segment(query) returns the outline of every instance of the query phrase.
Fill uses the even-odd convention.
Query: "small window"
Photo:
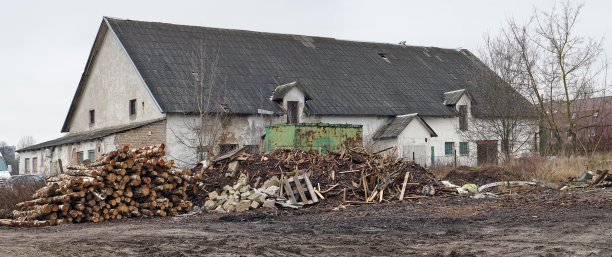
[[[30,173],[30,158],[25,158],[25,173],[28,174]]]
[[[32,170],[35,174],[37,171],[37,167],[38,163],[37,162],[37,158],[35,157],[36,158],[32,158]]]
[[[133,99],[129,101],[129,114],[132,115],[136,115],[136,99]]]
[[[89,113],[89,122],[90,124],[94,124],[95,122],[95,110],[90,110]]]
[[[462,131],[467,131],[468,129],[468,117],[467,106],[465,105],[460,105],[458,106],[459,114],[459,129]]]
[[[591,137],[595,137],[596,135],[596,130],[595,128],[591,128],[589,132],[589,136]]]
[[[599,111],[597,111],[593,114],[593,118],[597,118],[599,114]]]
[[[453,155],[454,143],[455,142],[445,142],[445,155]]]
[[[84,158],[84,154],[81,150],[80,152],[77,152],[77,163],[79,164],[83,164]]]
[[[94,150],[89,150],[88,153],[88,160],[92,162],[95,161],[95,155]]]
[[[504,152],[504,148],[505,148],[504,142],[500,140],[499,142],[500,148],[500,152]],[[551,135],[552,137],[552,132]]]
[[[460,155],[468,155],[469,153],[469,147],[468,142],[460,142],[459,148]]]
[[[578,114],[574,112],[572,115],[571,119],[573,120],[576,119],[577,115]]]

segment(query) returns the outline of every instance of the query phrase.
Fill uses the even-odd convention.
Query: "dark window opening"
[[[221,156],[231,151],[236,149],[239,146],[236,144],[220,144],[219,147],[219,156]]]
[[[95,123],[95,110],[90,110],[89,113],[89,123],[91,124]]]
[[[296,101],[288,101],[287,104],[287,123],[298,123],[298,102]]]
[[[468,129],[468,119],[467,106],[465,105],[460,105],[458,106],[460,119],[459,120],[459,129],[462,131],[467,131]]]
[[[133,99],[129,101],[129,114],[132,115],[136,115],[136,99]]]

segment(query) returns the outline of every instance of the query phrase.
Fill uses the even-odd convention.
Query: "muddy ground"
[[[401,255],[448,256],[612,256],[612,189],[591,189],[586,191],[568,192],[553,191],[548,193],[477,200],[463,197],[430,198],[414,202],[371,205],[337,210],[306,209],[292,212],[263,212],[259,210],[240,215],[202,214],[179,217],[145,218],[85,224],[74,224],[40,228],[20,228],[0,227],[0,256],[198,256],[203,255],[226,256],[262,255],[273,256],[295,256],[306,255],[329,256],[378,256]]]

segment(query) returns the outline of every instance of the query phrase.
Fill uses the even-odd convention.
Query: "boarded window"
[[[468,123],[467,106],[465,105],[460,105],[458,106],[459,114],[459,129],[462,131],[467,131],[468,129]]]
[[[298,102],[296,101],[288,101],[287,104],[287,123],[298,123]]]
[[[81,150],[80,152],[77,152],[77,163],[79,164],[83,164],[84,158],[84,154]]]
[[[38,170],[37,169],[38,164],[36,156],[35,158],[32,158],[32,170],[35,174]]]
[[[89,113],[89,123],[91,124],[95,123],[95,110],[90,110]]]
[[[129,101],[129,114],[132,115],[136,115],[136,99],[133,99]]]
[[[455,142],[445,142],[445,155],[453,155],[454,143]]]
[[[26,174],[30,173],[30,158],[25,158],[25,172]]]
[[[461,155],[468,155],[469,153],[469,146],[468,142],[460,142],[459,147],[460,156]]]
[[[88,153],[88,160],[92,162],[95,160],[95,155],[94,150],[89,150]]]

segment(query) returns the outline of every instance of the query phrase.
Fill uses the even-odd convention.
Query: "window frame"
[[[84,160],[84,152],[82,151],[78,151],[77,154],[77,164],[83,164]]]
[[[38,164],[38,159],[37,157],[33,157],[32,160],[32,172],[34,173],[38,172],[37,166]]]
[[[24,170],[26,174],[29,174],[31,169],[30,166],[31,168],[30,158],[25,158],[24,165]]]
[[[89,110],[89,123],[90,125],[95,124],[95,110],[93,109],[91,110]]]
[[[133,99],[129,100],[129,116],[132,117],[137,115],[136,105],[137,101],[137,99]]]
[[[444,147],[445,151],[445,155],[448,156],[452,156],[454,152],[454,142],[445,142]]]
[[[469,155],[469,142],[459,142],[459,153],[461,156],[465,156]]]
[[[95,151],[93,150],[88,150],[87,153],[88,153],[87,160],[91,161],[91,162],[95,161]]]

